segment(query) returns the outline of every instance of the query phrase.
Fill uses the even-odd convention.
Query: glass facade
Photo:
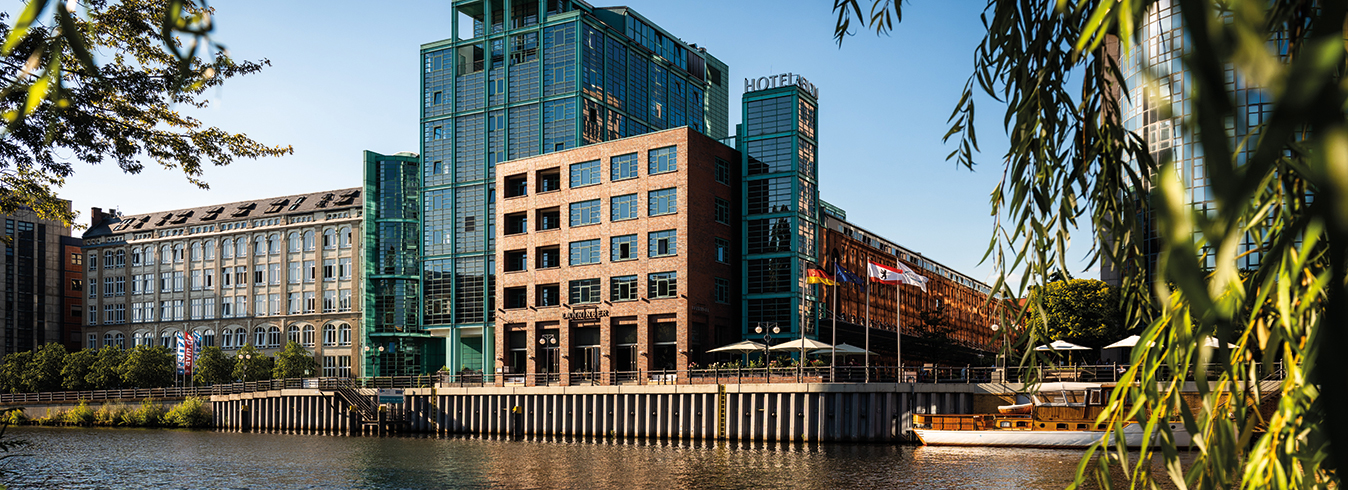
[[[728,126],[727,68],[700,49],[688,46],[627,8],[596,9],[585,3],[566,0],[482,0],[457,2],[451,24],[452,38],[422,46],[422,99],[422,217],[419,285],[424,285],[419,329],[447,339],[443,364],[456,372],[464,369],[491,372],[492,346],[494,319],[494,165],[502,162],[685,125],[722,139]],[[575,170],[588,181],[601,182],[604,163],[597,162]],[[584,220],[599,220],[602,212],[588,209],[577,210]],[[442,364],[429,363],[427,371]]]
[[[743,202],[740,223],[743,242],[741,270],[743,310],[746,314],[742,332],[746,338],[762,338],[754,329],[760,326],[767,330],[778,326],[782,339],[799,338],[803,329],[806,336],[817,336],[813,323],[816,297],[804,281],[805,264],[817,262],[816,230],[819,224],[816,154],[817,102],[809,93],[793,85],[745,93],[742,104],[745,122],[736,140],[742,155],[741,169]]]
[[[421,160],[414,154],[382,155],[366,151],[365,156],[364,253],[365,258],[364,319],[360,351],[363,356],[363,376],[414,375],[424,373],[425,367],[442,356],[442,344],[422,327],[421,314],[422,287],[420,255],[421,247],[422,183]]]

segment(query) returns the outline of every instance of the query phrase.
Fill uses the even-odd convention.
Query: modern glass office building
[[[406,278],[406,287],[419,290],[422,312],[417,328],[427,335],[444,338],[443,351],[421,360],[428,370],[439,357],[453,371],[468,369],[490,372],[496,305],[493,297],[495,164],[684,125],[715,138],[725,137],[728,123],[728,68],[703,49],[683,42],[626,7],[598,8],[579,0],[471,0],[455,2],[451,38],[422,46],[421,234],[420,279]]]
[[[364,376],[418,375],[443,365],[443,341],[432,337],[422,325],[420,319],[420,251],[422,243],[420,217],[422,209],[420,160],[416,154],[406,153],[387,155],[366,151],[364,155],[364,235],[364,317],[360,350]]]
[[[801,79],[788,75],[772,78],[783,82],[759,83],[749,80],[742,101],[744,120],[736,139],[741,154],[742,192],[742,306],[745,318],[743,327],[745,337],[759,339],[775,327],[780,330],[779,337],[785,339],[800,338],[802,328],[806,336],[817,337],[814,327],[816,297],[805,282],[804,267],[818,261],[817,237],[819,226],[817,151],[817,93],[809,89],[808,82],[797,85]],[[769,84],[772,88],[752,90]]]

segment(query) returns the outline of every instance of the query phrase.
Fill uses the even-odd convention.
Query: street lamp
[[[540,345],[544,346],[545,362],[544,372],[545,376],[545,386],[550,382],[550,374],[551,362],[553,354],[551,351],[554,350],[558,342],[556,334],[552,334],[541,334],[539,341]],[[553,348],[547,348],[550,344]]]
[[[780,329],[776,322],[759,322],[755,329],[755,333],[762,333],[765,347],[764,367],[770,369],[769,366],[770,355],[769,350],[772,334],[780,333]]]
[[[243,382],[247,383],[247,377],[249,366],[249,361],[252,357],[251,354],[237,354],[235,358],[243,360],[244,364],[244,373]]]
[[[998,356],[1002,361],[1002,373],[1001,377],[1004,383],[1006,375],[1005,371],[1006,367],[1007,346],[1005,339],[1005,332],[1002,332],[1001,336],[1003,340],[1001,344],[1000,352]],[[1002,330],[1000,326],[996,324],[990,325],[990,328],[994,333],[996,333]]]

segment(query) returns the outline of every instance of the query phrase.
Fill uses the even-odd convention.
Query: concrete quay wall
[[[649,438],[811,442],[845,441],[868,442],[893,442],[909,440],[912,413],[971,413],[989,397],[999,400],[1009,386],[969,384],[798,384],[563,386],[559,387],[450,387],[405,389],[402,403],[383,405],[391,424],[381,426],[392,432],[489,435]],[[334,432],[354,435],[384,433],[373,421],[363,420],[336,392],[296,389],[212,396],[216,427],[227,430]],[[373,399],[374,390],[362,391]]]

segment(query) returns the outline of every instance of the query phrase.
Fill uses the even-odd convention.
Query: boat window
[[[1016,422],[1016,427],[1021,428],[1026,428],[1030,427],[1028,422],[1020,421],[1021,422]]]
[[[1089,430],[1089,424],[1079,423],[1076,428],[1079,430]]]
[[[1093,389],[1088,391],[1088,405],[1102,405],[1102,390],[1098,389]]]
[[[1060,430],[1064,430],[1068,429],[1068,424],[1064,423],[1058,423],[1057,425],[1056,423],[1056,428]]]
[[[1097,430],[1105,430],[1106,426],[1106,424],[1097,424]]]
[[[1000,427],[1005,428],[1010,428],[1012,424],[1011,423],[1010,421],[1001,421],[1000,423]]]

